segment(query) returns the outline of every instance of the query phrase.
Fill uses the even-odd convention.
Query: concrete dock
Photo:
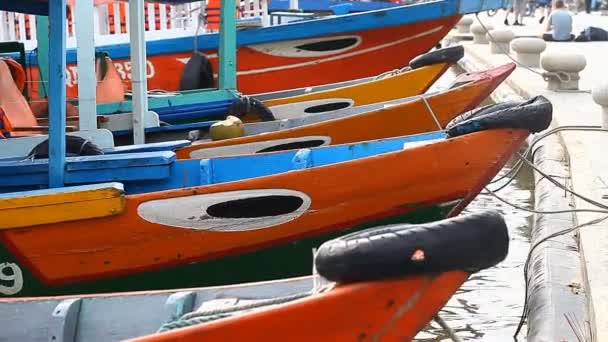
[[[538,73],[544,72],[539,68],[528,69],[520,66],[506,81],[503,86],[525,98],[542,95],[549,99],[554,105],[552,127],[577,125],[594,126],[601,126],[601,107],[593,101],[589,91],[596,85],[607,82],[608,76],[608,42],[548,42],[545,53],[553,51],[579,53],[586,57],[587,65],[580,75],[579,92],[556,92],[547,89],[547,83]],[[582,279],[572,279],[571,284],[581,283],[581,292],[587,296],[587,309],[590,331],[593,341],[608,341],[608,219],[599,223],[581,228],[578,235],[578,242],[581,259]],[[563,149],[570,171],[569,185],[574,191],[608,206],[608,132],[575,131],[575,132],[560,132],[558,138],[549,140],[554,144],[560,144],[559,148]],[[460,65],[469,71],[484,69],[513,61],[504,54],[490,54],[490,46],[465,40],[460,43],[465,46],[465,58]],[[479,18],[484,24],[490,24],[495,28],[506,28],[512,30],[516,37],[539,36],[544,30],[544,25],[538,23],[539,17],[525,17],[524,22],[525,26],[505,26],[503,22],[505,18],[505,11],[501,11],[492,18],[480,13]],[[573,34],[578,35],[586,26],[595,26],[608,30],[608,17],[597,14],[578,13],[574,16],[574,27]],[[579,225],[598,218],[606,218],[607,214],[587,213],[575,213],[575,222]],[[574,207],[578,209],[599,209],[579,199],[574,199]],[[568,324],[564,317],[547,317],[559,324]],[[453,36],[464,36],[453,31]],[[514,58],[515,54],[511,49],[510,56]],[[476,24],[478,18],[472,16]],[[454,41],[448,36],[447,41]],[[514,22],[511,14],[509,20]]]

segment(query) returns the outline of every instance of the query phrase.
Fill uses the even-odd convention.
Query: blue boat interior
[[[444,132],[427,133],[367,142],[244,156],[237,156],[196,160],[177,160],[174,152],[168,150],[149,152],[118,153],[95,156],[68,157],[66,161],[65,185],[76,185],[111,182],[123,182],[126,194],[133,194],[182,188],[234,181],[338,163],[396,151],[403,149],[405,144],[447,138]],[[0,193],[45,189],[48,185],[48,159],[30,160],[32,159],[0,161]]]
[[[145,128],[145,134],[160,133],[165,133],[179,131],[185,131],[205,129],[208,128],[215,123],[219,121],[216,120],[214,121],[205,121],[190,123],[175,124],[167,125],[163,125],[155,127],[151,127]],[[112,134],[116,137],[129,136],[133,134],[131,130],[119,130],[117,131],[112,131]]]

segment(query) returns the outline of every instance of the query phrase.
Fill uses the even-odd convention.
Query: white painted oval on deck
[[[258,189],[256,190],[244,190],[204,194],[150,201],[140,204],[137,210],[140,217],[149,222],[172,227],[220,232],[237,232],[268,228],[294,220],[303,214],[311,206],[311,199],[306,193],[285,189]],[[215,204],[242,199],[269,196],[291,196],[300,198],[303,202],[297,209],[288,213],[279,215],[248,218],[222,218],[212,217],[207,214],[207,209]]]

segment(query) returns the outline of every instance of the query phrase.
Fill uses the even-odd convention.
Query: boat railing
[[[209,0],[175,5],[169,5],[154,3],[147,3],[145,9],[145,27],[147,40],[192,36],[200,25],[199,33],[219,30],[219,0]],[[95,7],[94,28],[96,45],[100,46],[124,43],[129,42],[129,17],[128,12],[129,4],[125,2],[112,2],[96,5]],[[36,23],[35,16],[19,13],[0,11],[0,41],[19,41],[25,43],[25,49],[29,51],[36,48]],[[238,3],[237,17],[242,18],[260,17],[262,25],[269,25],[269,20],[267,0],[242,0]],[[72,19],[73,7],[69,7],[68,13],[67,48],[76,48],[75,30],[78,25]]]

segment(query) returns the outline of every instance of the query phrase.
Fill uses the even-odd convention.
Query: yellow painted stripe
[[[105,187],[103,188],[66,192],[38,194],[20,197],[0,198],[0,210],[23,208],[34,208],[42,206],[75,203],[97,200],[119,198],[124,195],[121,189],[114,187]]]
[[[0,222],[0,230],[35,226],[45,224],[89,219],[117,215],[123,213],[126,203],[126,198],[122,196],[110,198],[98,199],[48,205],[31,206],[16,208],[4,209],[0,211],[0,216],[2,219]]]
[[[294,96],[270,100],[263,102],[267,106],[272,106],[297,102],[315,100],[329,98],[349,98],[353,100],[355,106],[358,106],[387,101],[412,96],[419,95],[429,86],[429,82],[435,79],[444,71],[448,64],[444,63],[439,63],[412,70],[403,72],[394,76],[387,77],[362,83],[344,87]]]

